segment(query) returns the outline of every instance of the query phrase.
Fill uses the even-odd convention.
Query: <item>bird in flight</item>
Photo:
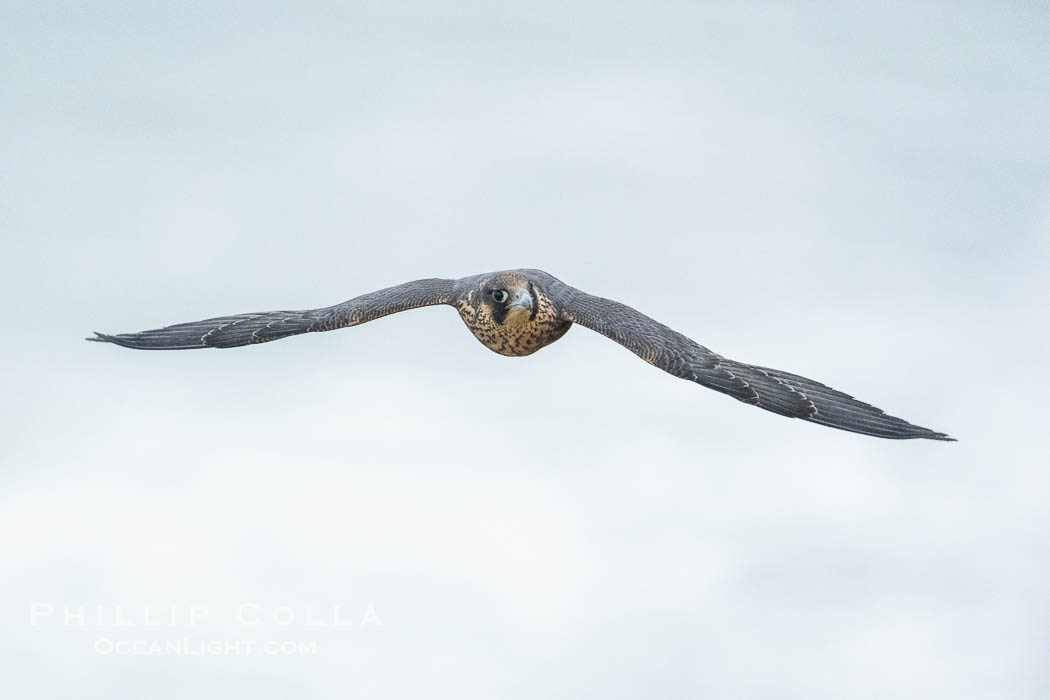
[[[514,357],[527,356],[561,338],[574,323],[595,331],[626,347],[645,361],[678,378],[687,379],[773,413],[857,433],[884,438],[952,440],[948,435],[912,424],[818,382],[791,373],[729,360],[625,304],[585,293],[540,270],[522,269],[476,275],[454,280],[433,278],[417,280],[362,295],[333,306],[312,310],[259,312],[220,317],[134,333],[110,335],[99,333],[87,340],[146,350],[175,350],[205,348],[229,348],[266,342],[308,332],[326,331],[353,326],[401,311],[433,305],[453,305],[477,340],[496,353]]]

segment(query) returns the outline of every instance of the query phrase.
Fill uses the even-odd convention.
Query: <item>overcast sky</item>
[[[1046,420],[1050,221],[1050,23],[1042,3],[710,3],[678,2],[70,3],[5,1],[0,8],[0,229],[4,235],[0,506],[0,675],[8,697],[154,698],[331,696],[373,698],[1046,698],[1050,690],[1050,464]],[[582,289],[628,303],[727,356],[814,377],[960,442],[883,441],[780,418],[664,374],[583,327],[527,360],[487,352],[447,307],[420,309],[356,328],[227,352],[141,353],[81,341],[90,331],[123,332],[229,313],[323,306],[403,280],[537,266]],[[122,654],[116,644],[181,643],[302,642],[293,654]],[[145,608],[178,617],[145,625]]]

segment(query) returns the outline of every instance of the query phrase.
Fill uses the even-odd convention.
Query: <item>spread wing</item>
[[[309,310],[248,313],[179,324],[142,332],[112,335],[97,333],[90,341],[107,342],[130,348],[149,350],[173,350],[207,348],[228,348],[271,341],[302,333],[332,330],[361,324],[384,316],[413,308],[450,303],[453,281],[442,279],[423,279],[372,292],[331,307]]]
[[[649,363],[677,377],[690,380],[729,395],[741,401],[784,416],[797,418],[835,428],[883,438],[900,439],[923,438],[939,440],[954,440],[947,435],[914,425],[816,381],[778,370],[749,365],[724,358],[672,329],[625,305],[609,300],[579,292],[562,313],[564,318],[596,331],[623,345]]]

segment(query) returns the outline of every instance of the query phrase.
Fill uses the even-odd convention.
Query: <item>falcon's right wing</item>
[[[207,348],[228,348],[271,341],[302,333],[332,330],[361,324],[383,316],[418,307],[451,303],[453,281],[444,279],[422,279],[366,294],[334,306],[312,310],[248,313],[179,324],[142,332],[111,335],[97,333],[90,341],[107,342],[129,348],[149,350],[173,350]]]

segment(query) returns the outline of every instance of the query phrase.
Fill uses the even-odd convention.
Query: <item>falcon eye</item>
[[[498,303],[505,303],[509,296],[505,290],[493,290],[491,293],[492,298]]]

